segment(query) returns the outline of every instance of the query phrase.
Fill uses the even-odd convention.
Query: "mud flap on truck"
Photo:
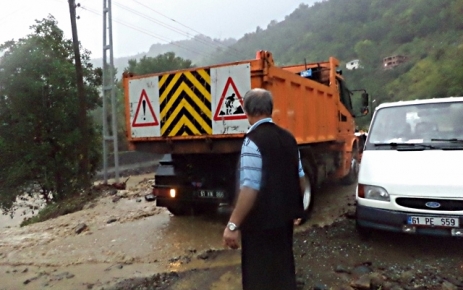
[[[166,207],[173,215],[187,215],[194,214],[211,213],[216,211],[220,205],[232,203],[234,199],[236,180],[236,171],[239,154],[191,154],[189,155],[168,155],[160,161],[160,165],[155,174],[155,184],[153,188],[153,193],[156,197],[157,201],[157,206]]]
[[[345,185],[349,185],[353,184],[358,181],[357,180],[359,171],[360,162],[360,155],[359,150],[358,143],[354,143],[350,156],[349,170],[347,175],[341,179],[341,184]]]

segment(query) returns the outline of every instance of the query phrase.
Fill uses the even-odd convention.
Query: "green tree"
[[[358,57],[361,61],[365,67],[372,68],[378,67],[380,64],[380,59],[378,59],[376,51],[377,51],[376,45],[373,41],[367,40],[362,40],[364,41],[360,41],[356,44],[354,49]]]
[[[138,61],[136,59],[132,59],[128,61],[128,66],[125,71],[141,75],[146,74],[163,72],[180,69],[191,68],[193,67],[191,60],[186,59],[176,56],[174,52],[169,52],[162,54],[155,57],[147,57],[145,56]]]
[[[43,196],[50,202],[48,198],[51,194],[53,202],[62,200],[71,195],[79,194],[90,184],[82,184],[83,177],[79,175],[78,165],[81,157],[78,150],[80,142],[87,142],[89,146],[90,171],[85,174],[93,175],[99,162],[100,135],[93,125],[92,119],[88,116],[88,140],[82,140],[77,124],[79,119],[77,91],[72,41],[64,38],[63,32],[52,15],[31,26],[32,33],[25,38],[4,43],[0,47],[4,54],[0,62],[0,206],[4,209],[9,209],[18,195],[23,194],[26,188],[32,184],[40,186]],[[93,68],[89,62],[90,56],[88,51],[84,50],[81,52],[84,74],[85,90],[88,110],[94,109],[99,102],[98,88],[101,84],[101,70]]]

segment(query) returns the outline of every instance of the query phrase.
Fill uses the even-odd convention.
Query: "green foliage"
[[[79,193],[90,185],[79,182],[85,178],[79,175],[78,165],[81,158],[78,145],[85,141],[89,146],[90,171],[85,174],[93,175],[99,162],[100,135],[93,125],[91,118],[88,118],[88,140],[82,140],[77,124],[79,119],[77,90],[72,41],[64,38],[63,31],[58,28],[56,20],[51,15],[31,26],[32,33],[25,38],[4,43],[0,47],[5,52],[0,65],[0,206],[9,210],[17,196],[24,193],[26,188],[32,184],[39,185],[45,198],[51,193],[55,202]],[[95,69],[89,62],[90,56],[88,51],[82,50],[82,55],[85,89],[88,110],[94,109],[99,104],[98,88],[101,84],[101,70]]]
[[[436,50],[430,55],[425,58],[418,61],[408,73],[397,78],[388,84],[386,88],[388,95],[392,96],[391,101],[416,99],[439,98],[458,95],[463,95],[463,69],[461,69],[463,65],[463,46],[458,47],[450,47],[445,50]]]
[[[163,72],[175,70],[188,68],[192,68],[193,66],[191,61],[177,56],[173,52],[169,52],[162,54],[155,57],[149,57],[143,56],[138,62],[135,58],[128,61],[128,67],[124,70],[129,72],[141,75],[146,74]]]
[[[377,57],[376,53],[375,53],[377,49],[376,45],[373,41],[369,40],[363,40],[358,42],[357,42],[354,48],[354,50],[357,55],[362,57],[362,66],[373,67],[374,67],[377,62]]]

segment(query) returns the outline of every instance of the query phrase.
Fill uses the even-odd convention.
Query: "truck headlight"
[[[383,188],[378,186],[366,185],[362,184],[358,184],[357,192],[359,197],[367,199],[370,199],[384,201],[390,201],[390,197],[388,192]]]

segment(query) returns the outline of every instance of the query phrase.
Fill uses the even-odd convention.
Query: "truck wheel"
[[[342,180],[341,178],[341,183],[344,185],[349,185],[353,184],[358,181],[357,180],[359,171],[359,155],[358,148],[359,147],[355,146],[352,151],[350,167],[349,173]]]
[[[167,208],[171,214],[172,214],[176,216],[183,216],[188,215],[191,213],[191,209],[185,206],[179,205],[170,205],[172,206],[167,206]]]
[[[309,167],[305,168],[304,168],[306,183],[306,187],[303,194],[303,205],[304,213],[303,215],[297,223],[298,224],[303,224],[309,219],[312,212],[314,202],[313,195],[315,186],[313,180],[314,180],[313,176],[312,171],[308,169]]]

